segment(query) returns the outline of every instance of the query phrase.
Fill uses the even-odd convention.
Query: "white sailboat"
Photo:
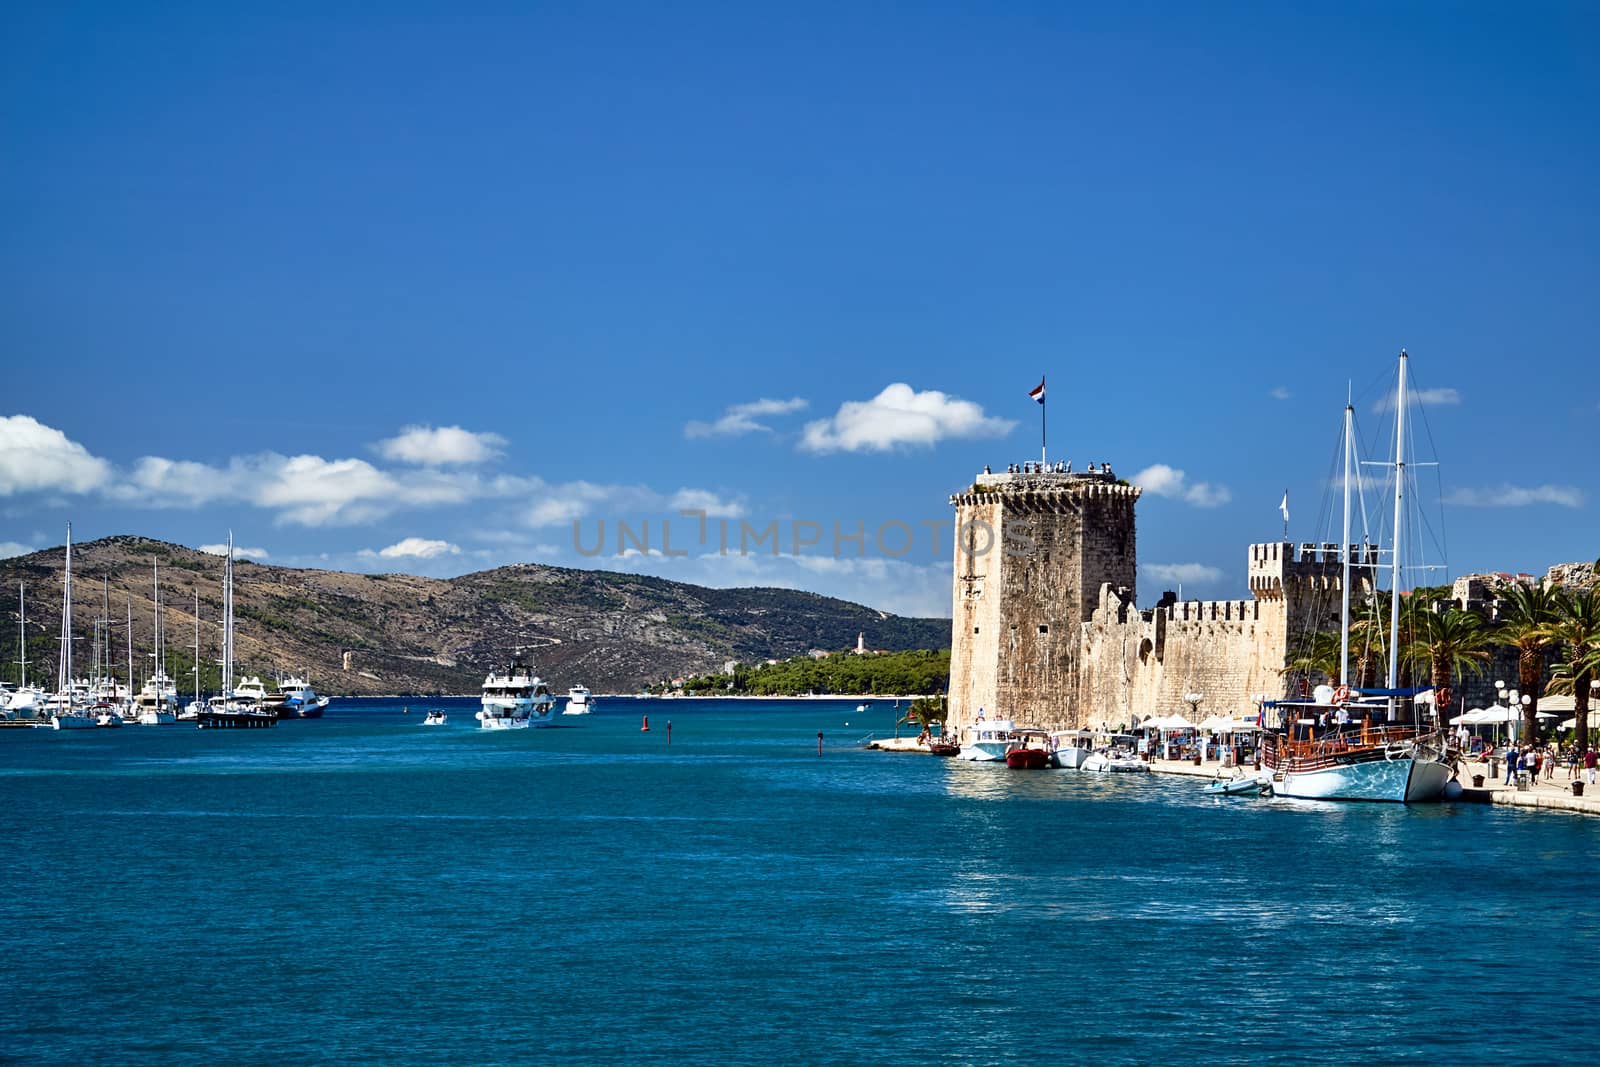
[[[44,691],[28,684],[27,674],[25,599],[25,583],[19,583],[19,681],[16,687],[7,691],[0,713],[7,719],[31,718],[38,714],[46,695]]]
[[[222,628],[221,693],[213,698],[209,709],[201,715],[198,723],[201,727],[214,726],[269,726],[277,724],[276,712],[262,709],[254,700],[239,698],[233,686],[234,622],[233,589],[233,537],[230,529],[225,562],[223,598],[224,612]]]
[[[139,723],[143,725],[158,725],[175,724],[177,720],[177,696],[175,683],[166,673],[164,667],[164,632],[159,583],[159,564],[155,563],[153,573],[153,657],[154,669],[136,699]],[[130,641],[131,637],[131,617],[130,613]]]
[[[194,626],[194,643],[192,672],[194,683],[194,699],[187,707],[178,712],[178,718],[186,721],[198,719],[205,706],[201,698],[200,617],[198,590],[194,590],[194,606],[193,610]]]
[[[1351,546],[1350,541],[1350,481],[1353,453],[1353,406],[1347,403],[1345,414],[1343,568],[1342,581],[1340,687],[1320,686],[1313,702],[1269,701],[1281,717],[1278,730],[1263,734],[1263,757],[1276,795],[1308,799],[1386,801],[1406,803],[1439,799],[1454,773],[1445,736],[1440,730],[1396,723],[1395,699],[1418,692],[1398,688],[1398,634],[1404,489],[1406,476],[1405,437],[1407,354],[1403,349],[1399,356],[1394,474],[1394,526],[1391,553],[1391,623],[1387,683],[1383,690],[1358,693],[1350,687],[1348,638],[1350,619]],[[1334,720],[1331,725],[1320,725],[1323,717]]]
[[[92,729],[98,725],[97,719],[84,706],[84,699],[77,695],[72,674],[72,633],[71,524],[67,523],[63,586],[63,610],[57,690],[47,701],[46,707],[50,714],[51,724],[55,730]]]

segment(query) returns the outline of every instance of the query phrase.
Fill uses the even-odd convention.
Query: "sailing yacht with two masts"
[[[1310,799],[1406,802],[1438,800],[1455,772],[1445,733],[1438,726],[1399,722],[1398,701],[1423,695],[1432,687],[1399,688],[1398,655],[1403,520],[1406,478],[1405,437],[1407,354],[1403,349],[1399,358],[1394,472],[1394,525],[1391,555],[1391,603],[1387,682],[1385,688],[1358,690],[1351,687],[1349,645],[1352,560],[1350,496],[1353,459],[1353,405],[1346,403],[1344,437],[1341,640],[1338,688],[1320,686],[1311,701],[1266,701],[1262,710],[1275,712],[1278,723],[1263,734],[1263,762],[1271,772],[1274,795]]]

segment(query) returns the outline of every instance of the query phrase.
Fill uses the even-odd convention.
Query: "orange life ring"
[[[1338,705],[1346,703],[1349,699],[1351,694],[1348,686],[1341,685],[1335,689],[1333,696],[1333,704]]]

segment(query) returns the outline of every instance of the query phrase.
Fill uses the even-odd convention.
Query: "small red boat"
[[[1051,766],[1051,758],[1049,753],[1045,750],[1033,748],[1019,748],[1008,751],[1006,755],[1006,763],[1009,768],[1028,769],[1045,769]]]
[[[1045,769],[1051,767],[1053,762],[1048,736],[1044,731],[1034,730],[1017,730],[1010,735],[1005,757],[1008,768],[1027,769]]]

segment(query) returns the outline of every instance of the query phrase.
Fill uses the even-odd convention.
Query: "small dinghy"
[[[1241,775],[1228,779],[1219,778],[1207,784],[1203,790],[1206,794],[1233,796],[1258,796],[1270,794],[1272,790],[1270,777],[1264,775],[1254,776]]]
[[[445,712],[438,710],[430,710],[421,724],[425,726],[439,726],[446,725],[448,716]]]

